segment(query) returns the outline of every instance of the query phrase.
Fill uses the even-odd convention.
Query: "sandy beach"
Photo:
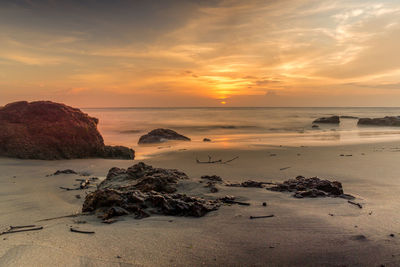
[[[130,216],[119,217],[115,224],[104,224],[94,215],[37,222],[43,219],[73,214],[81,211],[86,192],[95,190],[65,191],[58,187],[72,187],[79,176],[66,174],[45,177],[61,169],[72,169],[79,172],[87,172],[103,180],[111,167],[127,168],[140,160],[117,160],[95,159],[47,161],[0,158],[0,219],[2,232],[10,225],[21,225],[34,224],[44,226],[43,230],[21,233],[8,234],[0,236],[0,266],[234,266],[381,266],[396,266],[400,264],[399,243],[400,215],[396,212],[400,206],[398,190],[400,186],[398,157],[399,149],[397,143],[387,143],[305,147],[261,146],[255,149],[194,149],[164,152],[143,161],[147,164],[164,168],[175,168],[185,172],[191,178],[179,184],[178,190],[194,196],[207,196],[214,197],[233,195],[242,201],[249,202],[251,206],[225,205],[201,218],[162,216],[154,215],[148,218],[137,220]],[[290,193],[272,192],[262,188],[239,188],[217,185],[219,192],[211,194],[208,189],[194,186],[202,175],[220,175],[225,181],[240,182],[250,179],[258,181],[278,182],[301,175],[308,177],[316,176],[342,182],[345,193],[356,195],[356,201],[364,205],[361,209],[340,198],[295,199]],[[236,156],[240,157],[228,164],[197,164],[196,158],[206,160],[209,154],[214,158],[227,160]],[[70,226],[96,232],[90,235],[70,232]],[[275,217],[250,220],[250,216],[271,215]],[[267,207],[262,206],[262,202],[267,202]],[[82,198],[76,199],[78,193]]]

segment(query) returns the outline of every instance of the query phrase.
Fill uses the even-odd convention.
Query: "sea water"
[[[254,148],[266,146],[309,146],[365,143],[400,140],[400,127],[389,127],[357,126],[358,118],[371,117],[400,116],[400,108],[273,108],[241,107],[239,108],[98,108],[82,109],[88,114],[99,119],[99,129],[103,136],[106,144],[131,146],[143,157],[166,149],[207,148]],[[174,130],[192,139],[192,142],[168,142],[161,144],[138,146],[137,142],[141,136],[156,128],[166,128]],[[333,115],[346,116],[352,116],[357,118],[341,118],[340,125],[330,124],[319,124],[319,128],[312,128],[313,122],[316,118]],[[209,143],[203,142],[204,137],[213,141]]]

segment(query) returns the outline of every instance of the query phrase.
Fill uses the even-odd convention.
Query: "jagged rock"
[[[123,214],[115,212],[116,206],[136,215],[134,217],[138,219],[150,216],[150,212],[155,214],[159,214],[179,216],[188,216],[199,217],[203,216],[208,212],[218,209],[219,205],[218,201],[210,201],[200,198],[187,196],[183,194],[169,194],[157,192],[155,191],[143,192],[139,190],[125,190],[125,187],[123,191],[112,189],[99,189],[87,196],[83,205],[83,212],[89,212],[101,209],[105,210],[104,219],[109,219]]]
[[[327,196],[336,197],[341,197],[345,198],[349,196],[344,194],[343,191],[342,184],[337,181],[322,180],[316,177],[306,178],[302,176],[299,176],[295,179],[291,179],[272,187],[266,189],[270,190],[282,192],[294,192],[293,196],[298,198],[309,197],[323,197]]]
[[[329,117],[325,117],[319,118],[313,121],[313,123],[326,123],[335,124],[339,124],[340,122],[339,116],[333,116]]]
[[[206,179],[207,180],[221,182],[223,181],[221,177],[216,175],[210,175],[212,176],[206,175],[205,176],[201,176],[202,179]]]
[[[203,142],[211,142],[211,139],[207,138],[205,138],[204,137]]]
[[[138,142],[138,144],[147,144],[164,142],[169,140],[173,140],[190,141],[191,139],[176,132],[172,130],[159,128],[151,131],[145,135],[141,136]]]
[[[246,181],[241,183],[234,183],[226,184],[226,186],[237,187],[253,187],[262,188],[267,183],[263,182],[259,182],[251,180]]]
[[[73,170],[69,169],[64,169],[66,170],[57,170],[53,175],[68,174],[76,174],[78,173]]]
[[[250,180],[243,182],[241,184],[242,187],[256,187],[260,188],[264,187],[264,183],[263,182],[259,182]]]
[[[141,162],[126,169],[114,168],[110,169],[106,179],[99,185],[97,190],[87,195],[82,210],[91,212],[92,211],[100,210],[106,212],[103,218],[108,219],[114,216],[119,216],[115,209],[118,207],[134,214],[137,219],[150,216],[150,213],[180,216],[193,216],[197,217],[204,216],[208,211],[216,210],[219,206],[219,202],[214,200],[207,200],[200,198],[187,196],[184,194],[173,194],[176,190],[177,181],[187,178],[186,174],[174,169],[154,168]]]
[[[135,151],[127,147],[121,146],[104,146],[102,157],[106,158],[121,159],[134,159],[135,157]]]
[[[358,125],[365,125],[384,126],[400,126],[400,116],[387,116],[383,118],[360,118],[358,121]]]
[[[188,178],[186,174],[175,169],[169,169],[155,168],[142,162],[141,162],[126,169],[114,168],[110,169],[106,179],[99,184],[98,188],[103,189],[110,188],[122,190],[127,190],[136,189],[145,192],[153,190],[159,192],[172,193],[176,191],[176,183],[181,179],[186,179]]]
[[[77,109],[61,104],[48,101],[41,101],[31,102],[22,101],[13,103],[0,108],[0,156],[14,157],[26,159],[44,159],[46,160],[113,156],[116,152],[110,153],[116,148],[105,147],[103,139],[97,129],[98,119],[91,117]],[[134,154],[130,153],[121,155],[117,153],[121,157],[132,159]]]

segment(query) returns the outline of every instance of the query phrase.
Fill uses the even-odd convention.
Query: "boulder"
[[[383,118],[360,118],[358,121],[358,125],[364,125],[383,126],[400,126],[400,116],[387,116]]]
[[[42,101],[30,102],[22,101],[9,104],[0,108],[0,156],[4,156],[15,157],[25,159],[42,159],[46,160],[79,158],[98,157],[106,157],[130,159],[134,159],[134,151],[128,148],[105,146],[102,136],[97,129],[98,119],[91,117],[77,109],[61,104],[48,101]]]
[[[204,138],[203,141],[204,142],[211,142],[212,140],[208,138]]]
[[[145,135],[141,136],[138,142],[138,144],[147,144],[164,142],[170,140],[172,140],[191,141],[191,139],[176,132],[172,130],[159,128],[151,131]]]
[[[323,123],[338,124],[340,123],[340,119],[339,116],[333,116],[329,117],[322,117],[317,119],[312,122],[314,123]]]

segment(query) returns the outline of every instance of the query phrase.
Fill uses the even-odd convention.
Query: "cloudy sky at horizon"
[[[48,0],[5,0],[0,3],[0,105],[19,100],[52,100],[82,107],[119,106],[400,106],[400,1],[345,0],[331,1],[297,0],[202,1],[198,0],[182,1],[74,0],[70,1]]]

